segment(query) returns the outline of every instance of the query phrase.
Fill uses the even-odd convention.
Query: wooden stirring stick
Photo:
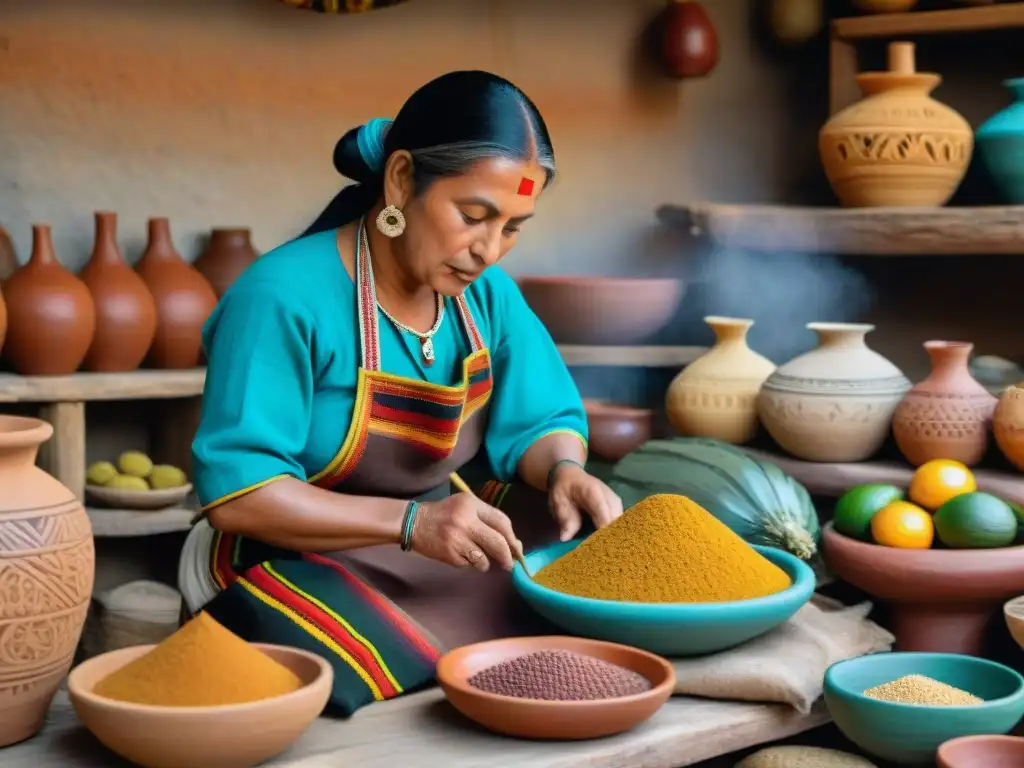
[[[451,483],[461,492],[476,496],[476,495],[465,481],[459,476],[457,472],[453,472],[449,476]],[[514,548],[512,553],[516,560],[522,567],[527,576],[532,577],[520,545]]]

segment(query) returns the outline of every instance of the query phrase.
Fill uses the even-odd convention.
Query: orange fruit
[[[871,533],[876,544],[890,547],[912,549],[929,549],[933,543],[935,530],[933,520],[928,511],[919,506],[903,501],[893,501],[877,512],[871,520]]]
[[[907,495],[911,501],[927,509],[934,511],[953,498],[962,494],[977,491],[976,479],[967,466],[955,460],[935,459],[923,464],[914,472]]]

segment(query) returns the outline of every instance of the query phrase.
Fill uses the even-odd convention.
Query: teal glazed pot
[[[825,673],[824,696],[830,716],[844,735],[867,753],[899,765],[933,766],[939,746],[948,740],[967,736],[1006,734],[1013,729],[1024,714],[1024,678],[1011,668],[985,659],[958,654],[893,652],[865,656],[833,664]],[[907,675],[921,675],[973,694],[985,700],[982,704],[970,706],[924,706],[883,701],[863,695],[865,690],[897,679]]]
[[[1014,102],[985,121],[976,131],[976,144],[983,162],[1005,202],[1009,204],[1024,204],[1024,77],[1004,81],[1004,85],[1012,92]]]
[[[539,614],[573,635],[624,644],[665,656],[697,656],[721,651],[762,635],[786,621],[811,599],[816,583],[815,575],[809,566],[794,556],[777,549],[753,545],[755,550],[789,575],[793,583],[789,588],[773,595],[742,601],[711,603],[641,603],[592,599],[557,592],[540,585],[524,572],[521,564],[516,564],[513,571],[513,584],[526,603]],[[582,543],[582,539],[552,545],[530,553],[525,557],[526,565],[533,574]]]

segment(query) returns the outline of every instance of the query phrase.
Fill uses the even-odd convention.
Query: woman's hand
[[[550,509],[560,528],[560,539],[566,542],[578,533],[582,525],[582,514],[588,514],[597,529],[605,527],[623,514],[622,500],[602,481],[586,472],[583,468],[573,463],[565,463],[555,469],[548,493]]]
[[[492,563],[506,570],[512,570],[515,561],[513,552],[521,554],[521,545],[515,535],[509,518],[499,510],[490,506],[471,494],[459,493],[439,501],[421,503],[416,515],[411,542],[413,551],[436,560],[458,567],[472,566],[483,572],[488,571]]]

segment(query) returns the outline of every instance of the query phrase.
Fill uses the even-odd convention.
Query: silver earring
[[[379,214],[376,219],[376,227],[385,236],[391,238],[395,238],[401,235],[404,231],[406,227],[406,220],[400,209],[393,205],[388,204]]]

